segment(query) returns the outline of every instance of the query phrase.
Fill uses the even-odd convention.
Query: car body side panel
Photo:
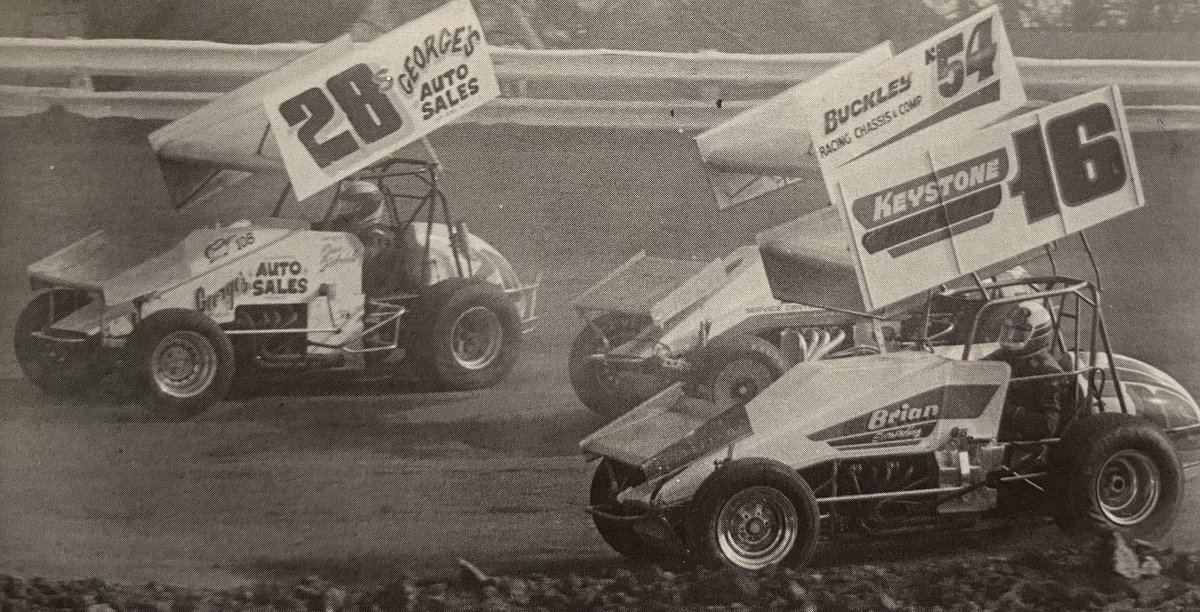
[[[1124,355],[1114,354],[1113,360],[1129,412],[1146,417],[1164,430],[1173,441],[1183,463],[1192,464],[1200,462],[1200,407],[1188,391],[1168,374],[1144,362]],[[1110,380],[1105,386],[1101,397],[1106,411],[1120,411],[1115,387]],[[1107,356],[1101,353],[1097,355],[1097,366],[1108,369]],[[1088,353],[1080,352],[1080,362],[1085,365],[1089,362]]]
[[[925,353],[911,352],[800,363],[745,406],[753,433],[692,463],[659,490],[657,502],[668,505],[688,500],[712,470],[714,461],[724,458],[767,457],[799,469],[834,459],[930,453],[943,444],[955,428],[963,428],[976,437],[995,438],[1011,372],[1007,364],[999,361],[959,361]]]
[[[709,337],[718,337],[744,321],[752,311],[778,308],[785,311],[784,305],[772,296],[762,265],[762,261],[756,247],[740,247],[725,258],[714,263],[723,280],[713,290],[699,298],[687,309],[677,309],[679,313],[674,319],[667,322],[660,342],[676,354],[681,354],[695,347],[702,323],[706,321],[710,324]],[[809,307],[789,304],[785,310],[798,311],[814,310]],[[699,295],[701,291],[693,290],[690,294]]]
[[[226,227],[195,229],[179,243],[164,253],[121,272],[103,284],[105,301],[109,306],[123,303],[156,292],[170,292],[179,284],[208,275],[222,276],[228,272],[226,268],[239,266],[232,262],[259,261],[257,254],[277,243],[297,234],[301,231],[255,226],[247,222]]]
[[[219,234],[194,232],[178,246],[190,255],[187,266],[200,273],[175,279],[168,285],[152,291],[143,306],[143,317],[166,308],[182,308],[200,311],[219,323],[232,322],[238,305],[306,304],[308,308],[308,328],[322,331],[309,333],[310,340],[336,346],[361,331],[364,299],[362,289],[362,244],[350,233],[247,227],[228,228]],[[313,346],[312,352],[327,352],[335,349]],[[327,285],[331,291],[321,292],[321,285]]]

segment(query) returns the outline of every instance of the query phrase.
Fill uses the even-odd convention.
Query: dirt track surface
[[[274,577],[293,579],[311,574],[346,580],[381,580],[403,569],[417,574],[443,572],[458,555],[474,559],[491,571],[607,570],[626,566],[599,540],[582,510],[589,468],[575,452],[578,439],[602,424],[580,406],[567,385],[564,358],[578,325],[567,305],[573,297],[636,251],[705,260],[752,241],[754,232],[799,214],[819,203],[820,181],[807,181],[794,199],[772,199],[718,214],[683,133],[463,127],[443,131],[434,140],[448,168],[449,194],[472,228],[510,257],[525,276],[544,271],[544,316],[512,377],[496,388],[469,394],[414,394],[401,389],[357,386],[277,389],[263,396],[227,402],[184,424],[160,421],[118,396],[83,402],[51,400],[19,379],[0,382],[0,572],[221,586]],[[172,239],[212,215],[227,221],[240,217],[237,203],[180,217],[164,212],[165,194],[144,140],[150,124],[52,115],[0,122],[0,141],[7,143],[0,169],[0,337],[9,338],[17,310],[28,298],[22,266],[99,227],[139,231],[155,239]],[[1161,136],[1139,139],[1137,152],[1151,207],[1092,232],[1107,289],[1108,319],[1119,351],[1160,366],[1196,392],[1200,387],[1200,268],[1200,218],[1189,195],[1200,192],[1200,140]],[[833,556],[829,562],[967,554],[1015,546],[1032,537],[1024,529],[972,537],[927,537]],[[1187,548],[1200,548],[1200,497],[1194,485],[1172,541]],[[13,356],[0,346],[0,370],[15,375]],[[1032,538],[1057,538],[1048,528]]]
[[[95,579],[69,581],[29,580],[0,574],[0,608],[31,611],[65,609],[107,612],[178,610],[217,612],[252,609],[267,612],[374,612],[388,610],[447,612],[462,610],[510,611],[647,610],[785,610],[859,612],[910,610],[955,611],[1002,610],[1016,612],[1040,610],[1117,612],[1134,609],[1172,611],[1195,609],[1200,603],[1200,556],[1151,550],[1119,539],[1050,550],[1028,548],[1010,554],[867,564],[796,571],[785,568],[755,576],[729,570],[689,570],[679,573],[654,566],[640,566],[580,574],[572,571],[493,576],[462,560],[458,578],[417,579],[399,573],[373,584],[343,585],[314,576],[283,582],[269,581],[230,590],[183,588],[152,583],[139,586]]]

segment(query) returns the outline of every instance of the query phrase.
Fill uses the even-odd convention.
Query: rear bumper
[[[519,285],[505,290],[506,294],[513,300],[521,314],[523,334],[531,332],[536,328],[536,323],[539,318],[537,311],[539,292],[543,274],[539,273],[533,283]]]

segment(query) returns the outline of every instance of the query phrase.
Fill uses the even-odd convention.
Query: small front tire
[[[137,377],[146,389],[149,399],[159,412],[171,417],[186,418],[201,412],[223,398],[231,387],[235,371],[234,350],[230,339],[212,319],[198,312],[184,309],[166,309],[152,314],[138,323],[129,338],[128,348]]]
[[[581,330],[574,340],[568,362],[569,378],[576,395],[589,410],[608,419],[619,417],[670,386],[672,379],[652,373],[636,371],[632,368],[609,364],[592,357],[630,341],[652,323],[648,317],[613,312],[599,315]]]
[[[589,502],[592,507],[604,510],[615,515],[626,514],[635,515],[617,505],[616,500],[618,494],[626,488],[639,484],[644,480],[636,468],[606,459],[602,459],[597,466],[593,476],[589,493]],[[630,559],[640,560],[652,556],[653,550],[652,546],[643,541],[634,530],[632,521],[618,520],[592,514],[593,521],[599,535],[613,550]]]
[[[91,298],[84,292],[75,289],[57,288],[38,293],[19,314],[14,331],[14,352],[21,369],[27,378],[47,394],[60,396],[83,391],[100,381],[106,375],[101,363],[100,348],[94,338],[85,339],[81,342],[61,342],[43,339],[33,334],[45,331],[52,324],[89,303]]]

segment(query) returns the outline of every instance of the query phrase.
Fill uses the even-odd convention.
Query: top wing
[[[262,97],[272,91],[352,52],[353,46],[350,36],[346,35],[338,38],[301,57],[230,92],[194,112],[151,133],[149,137],[152,148],[158,157],[173,204],[177,209],[208,197],[254,173],[283,174],[284,166],[262,105]]]
[[[812,143],[806,122],[817,99],[817,94],[837,81],[853,79],[855,75],[891,58],[891,44],[884,42],[810,80],[794,86],[757,106],[741,113],[727,121],[700,134],[695,138],[705,164],[718,171],[781,176],[797,176],[801,171],[814,169],[816,165],[811,150]]]
[[[386,158],[400,148],[461,117],[499,95],[499,87],[481,24],[469,0],[454,0],[399,27],[350,53],[262,95],[262,102],[297,200],[306,199],[366,166]]]
[[[151,143],[162,164],[169,191],[176,207],[208,196],[251,173],[286,173],[296,198],[302,201],[498,96],[499,87],[482,27],[469,0],[453,0],[357,48],[346,35],[219,98],[201,109],[150,134]]]
[[[844,235],[857,268],[866,309],[873,310],[972,273],[1143,206],[1144,200],[1119,91],[1114,86],[1087,93],[966,133],[956,139],[924,138],[884,149],[841,166],[829,181],[835,206],[844,220]]]
[[[724,208],[745,202],[795,182],[804,174],[812,174],[817,168],[810,136],[805,122],[821,91],[842,80],[854,81],[858,74],[891,58],[891,43],[882,43],[812,79],[799,84],[711,129],[696,136],[695,141],[719,207]]]
[[[1142,206],[1143,199],[1119,92],[1113,86],[1014,116],[1027,102],[1000,14],[994,6],[969,17],[924,42],[883,61],[856,59],[852,68],[835,68],[815,87],[797,86],[786,110],[810,137],[833,208],[763,233],[758,239],[774,296],[778,299],[867,313],[891,309],[932,288],[1006,264],[1063,237]],[[754,145],[769,148],[773,142],[769,134]],[[775,109],[751,115],[769,118],[781,111]]]

